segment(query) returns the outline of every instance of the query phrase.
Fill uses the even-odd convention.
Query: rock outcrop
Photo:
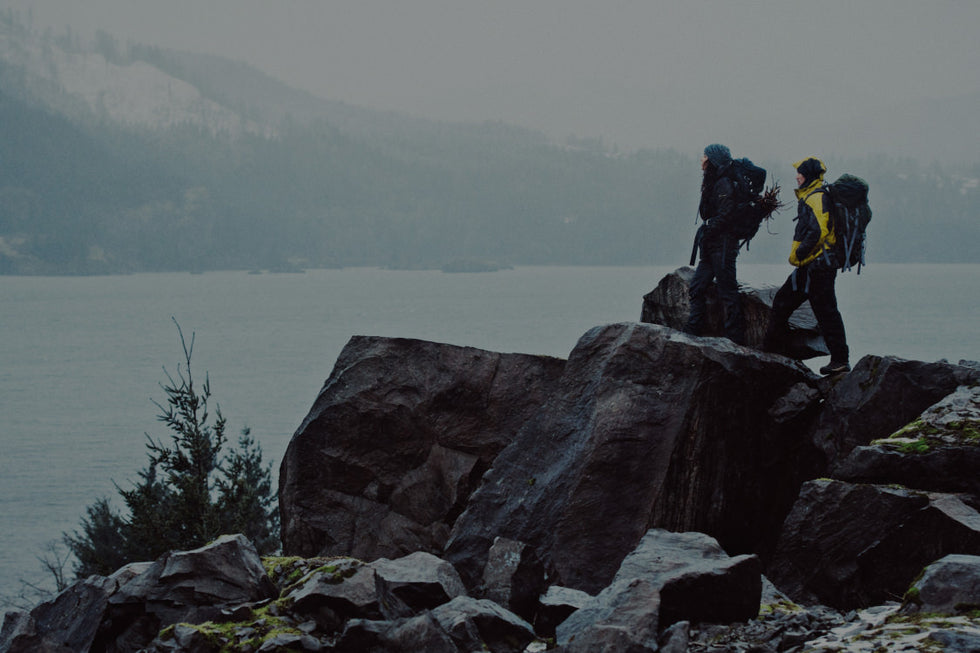
[[[464,508],[469,495],[496,456],[552,393],[565,361],[550,357],[499,353],[408,339],[354,337],[345,347],[310,412],[290,442],[281,465],[280,488],[283,551],[290,556],[349,555],[365,559],[400,556],[416,551],[441,552],[454,520]]]
[[[193,551],[168,553],[152,563],[139,563],[125,567],[109,577],[94,576],[73,585],[49,602],[43,603],[29,613],[17,613],[5,620],[0,639],[0,651],[7,653],[50,651],[138,651],[166,628],[183,621],[199,623],[222,618],[240,608],[274,598],[276,592],[252,543],[241,535],[221,537],[210,545]]]
[[[815,480],[806,484],[786,521],[775,553],[765,572],[773,583],[797,602],[827,605],[842,610],[879,604],[901,596],[924,566],[952,552],[980,552],[980,514],[956,495],[923,492],[881,485],[858,485],[832,480]]]
[[[715,339],[694,338],[662,326],[632,323],[596,327],[582,337],[571,354],[554,396],[520,431],[511,446],[501,452],[455,525],[446,553],[469,584],[482,572],[494,536],[525,542],[538,550],[554,583],[593,593],[608,585],[623,558],[651,527],[704,532],[716,538],[729,553],[753,552],[776,533],[799,488],[794,462],[801,453],[799,427],[792,419],[780,422],[769,414],[774,401],[797,384],[812,379],[812,373],[801,364]]]
[[[557,627],[557,641],[568,652],[656,650],[659,633],[667,627],[681,621],[725,623],[749,620],[758,614],[761,596],[761,568],[758,558],[752,554],[730,558],[713,539],[700,533],[674,533],[656,529],[648,532],[634,551],[625,558],[610,585]]]
[[[848,456],[834,466],[832,476],[839,479],[856,483],[896,483],[911,488],[929,489],[941,492],[965,493],[980,499],[980,387],[963,385],[930,407],[916,419],[889,436],[854,448]]]
[[[794,651],[891,644],[969,650],[980,640],[976,574],[980,538],[980,366],[865,356],[847,375],[819,378],[800,362],[712,337],[695,338],[661,324],[623,323],[596,327],[582,336],[567,361],[402,339],[356,337],[348,344],[284,457],[280,481],[284,550],[293,557],[261,560],[241,535],[81,581],[31,611],[8,613],[0,631],[0,653],[28,651],[346,651],[519,652],[544,650],[547,636],[563,651]],[[678,293],[676,277],[660,285]]]
[[[887,437],[918,418],[923,411],[965,385],[976,384],[980,374],[977,369],[943,362],[926,363],[889,356],[885,357],[871,355],[861,358],[851,372],[841,378],[827,394],[818,419],[813,424],[809,436],[814,446],[823,453],[818,466],[828,470],[844,459],[857,447],[868,445],[875,440]]]
[[[980,610],[980,556],[950,554],[926,566],[921,575],[912,584],[904,596],[903,612],[914,613],[960,614],[973,611]]]
[[[835,443],[864,441],[828,471],[832,477],[806,483],[787,518],[766,574],[797,602],[826,604],[843,610],[866,607],[901,595],[925,565],[949,554],[980,554],[980,430],[980,390],[975,368],[867,357],[833,389],[814,431],[815,442],[835,439],[827,433],[839,433]],[[954,389],[911,421],[910,413],[958,382],[970,383]],[[905,406],[887,399],[893,392],[905,397]],[[909,422],[895,432],[873,440],[903,421]],[[834,398],[861,395],[862,400],[846,402]]]
[[[494,601],[469,596],[451,565],[421,551],[402,558],[365,562],[348,557],[307,559],[265,558],[268,573],[255,574],[260,559],[242,536],[227,537],[197,551],[169,553],[154,562],[137,565],[108,578],[94,577],[77,583],[30,613],[9,613],[0,632],[0,651],[6,653],[86,651],[215,653],[219,651],[245,651],[430,652],[461,653],[484,650],[500,653],[521,653],[538,638],[533,625]],[[659,624],[685,620],[740,620],[753,618],[759,610],[761,576],[756,556],[728,557],[712,539],[702,534],[650,531],[622,564],[612,585],[594,598],[572,590],[551,591],[551,605],[572,603],[557,637],[567,651],[624,650],[617,645],[632,642],[644,648],[629,649],[655,651]]]
[[[690,307],[688,293],[689,286],[694,274],[693,268],[682,267],[662,279],[656,288],[644,296],[640,322],[658,324],[681,330],[686,324]],[[830,354],[819,330],[808,300],[794,313],[789,322],[789,332],[784,346],[786,354],[801,360]],[[757,349],[761,347],[772,306],[772,300],[778,290],[776,286],[753,287],[741,286],[739,291],[745,324],[746,344]],[[724,313],[715,287],[712,283],[705,296],[708,310],[704,336],[724,337]]]

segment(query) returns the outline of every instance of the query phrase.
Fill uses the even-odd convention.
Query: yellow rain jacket
[[[806,186],[795,190],[798,201],[798,213],[795,219],[797,221],[789,261],[793,266],[802,267],[816,260],[836,243],[836,239],[830,221],[829,207],[825,205],[826,194],[819,190],[824,183],[822,174]],[[794,170],[803,163],[804,159],[793,164]],[[821,165],[826,171],[826,167],[821,161]]]

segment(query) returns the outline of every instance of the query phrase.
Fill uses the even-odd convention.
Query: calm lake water
[[[46,544],[77,528],[86,507],[102,496],[117,497],[114,483],[126,488],[146,462],[145,435],[168,438],[151,400],[163,401],[164,368],[173,373],[183,358],[173,316],[187,335],[196,334],[192,366],[198,379],[210,375],[213,397],[228,420],[228,433],[233,440],[245,425],[251,428],[276,472],[290,437],[307,412],[345,343],[353,334],[410,337],[500,351],[567,356],[581,335],[595,325],[639,319],[643,296],[676,266],[653,267],[526,267],[484,274],[447,274],[437,271],[404,272],[365,268],[254,275],[238,272],[136,275],[112,277],[0,277],[0,596],[13,594],[20,579],[48,582],[36,557]],[[930,361],[980,359],[980,265],[873,265],[839,277],[838,294],[852,352],[852,363],[870,353]],[[788,265],[739,265],[739,280],[751,284],[781,284],[789,271]]]

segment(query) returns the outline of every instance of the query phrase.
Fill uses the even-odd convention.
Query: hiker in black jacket
[[[734,186],[727,173],[733,162],[729,148],[720,144],[712,144],[705,148],[701,161],[703,176],[698,213],[703,222],[696,233],[692,266],[699,251],[701,257],[689,287],[690,312],[684,331],[693,335],[702,335],[706,315],[706,292],[711,282],[715,280],[725,313],[724,331],[727,337],[738,344],[745,344],[743,319],[736,277],[736,260],[739,249],[739,239],[731,233],[731,223],[735,207]]]

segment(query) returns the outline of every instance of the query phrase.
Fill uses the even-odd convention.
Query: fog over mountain
[[[734,51],[719,50],[712,36],[723,18],[731,30],[746,16],[726,5],[691,4],[706,14],[693,23],[689,4],[680,10],[674,26],[703,27],[708,46],[653,55],[633,25],[597,13],[588,33],[579,23],[590,10],[569,3],[544,30],[536,2],[510,16],[483,7],[479,23],[498,37],[491,53],[460,5],[447,5],[429,15],[429,42],[398,50],[406,34],[418,30],[419,14],[379,4],[287,3],[279,14],[246,0],[223,16],[211,15],[224,1],[214,0],[177,17],[147,3],[121,6],[102,0],[62,28],[48,23],[76,15],[72,4],[54,19],[55,0],[42,0],[26,8],[0,7],[0,274],[94,274],[138,271],[231,269],[284,270],[340,266],[464,269],[505,265],[612,265],[686,263],[696,224],[700,150],[718,140],[769,169],[769,183],[782,182],[784,201],[793,205],[791,161],[813,154],[827,159],[831,179],[847,171],[869,180],[875,216],[870,258],[875,261],[977,262],[980,156],[976,155],[975,101],[956,101],[973,70],[923,75],[903,87],[908,100],[892,101],[900,85],[886,84],[905,52],[875,32],[854,49],[869,55],[838,70],[816,67],[782,86],[783,59],[770,76],[760,63],[767,48],[741,31]],[[793,211],[787,210],[752,242],[752,262],[783,262]],[[469,76],[452,77],[449,60],[475,57],[499,63],[519,55],[521,66],[473,60]],[[432,47],[446,54],[417,60],[412,74],[389,79],[390,72]],[[314,56],[303,36],[319,24],[324,42]],[[625,114],[646,106],[651,119],[633,130]],[[218,38],[233,25],[257,30],[232,42]],[[869,113],[859,101],[872,96],[888,109]],[[602,45],[617,28],[624,32],[618,47]],[[755,22],[788,13],[770,6]],[[662,4],[655,31],[662,31],[669,4]],[[409,81],[403,97],[381,98]],[[589,114],[592,100],[602,100],[607,110]],[[428,111],[417,100],[443,98]],[[959,26],[949,25],[946,43],[954,42]],[[639,7],[613,5],[640,18]],[[560,56],[572,33],[577,47]],[[490,92],[501,84],[524,93]],[[828,62],[840,52],[824,44]],[[608,66],[617,59],[623,66],[615,76]],[[486,103],[464,107],[483,92]],[[782,34],[773,19],[766,35]],[[788,121],[780,107],[797,108]],[[543,29],[528,41],[531,24]]]
[[[739,154],[789,162],[808,154],[851,157],[877,153],[942,161],[975,162],[980,138],[975,116],[980,96],[980,55],[974,30],[980,22],[980,4],[971,0],[880,0],[808,2],[765,0],[739,2],[534,0],[475,2],[452,0],[290,0],[274,3],[263,0],[85,0],[3,0],[0,5],[31,13],[35,25],[91,36],[97,29],[144,44],[225,56],[249,63],[283,81],[327,99],[433,119],[474,122],[496,120],[541,130],[556,140],[597,137],[621,150],[664,146],[695,154],[707,142],[722,141]]]

